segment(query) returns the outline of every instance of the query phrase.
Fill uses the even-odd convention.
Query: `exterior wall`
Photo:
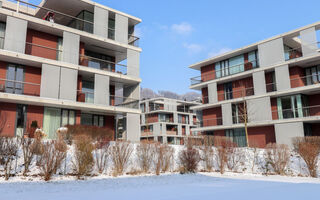
[[[27,37],[26,41],[31,44],[26,44],[25,53],[27,54],[36,56],[44,58],[56,60],[57,58],[57,51],[54,49],[57,49],[58,43],[58,38],[57,36],[42,32],[30,29],[28,29],[27,32]],[[42,46],[44,47],[39,47]]]
[[[206,109],[202,111],[203,115],[203,127],[211,126],[215,126],[220,124],[221,125],[222,112],[221,107],[215,107],[217,108],[212,108]],[[217,118],[220,118],[220,122],[219,122]]]
[[[260,67],[262,68],[285,61],[284,52],[283,39],[281,38],[277,38],[279,39],[272,40],[259,45],[258,46],[258,50]]]
[[[128,18],[122,15],[116,13],[115,16],[115,41],[122,43],[128,44]]]
[[[63,34],[63,48],[62,59],[65,63],[66,62],[78,65],[79,63],[79,58],[80,40],[80,36],[69,32],[64,31]]]
[[[213,103],[214,103],[218,102],[217,93],[217,83],[215,82],[213,83],[208,84],[208,102],[212,104]]]
[[[109,11],[100,7],[96,6],[94,8],[94,29],[93,33],[96,35],[101,36],[107,38],[108,36],[108,25]]]
[[[275,128],[276,142],[279,144],[285,144],[289,146],[289,147],[293,147],[292,143],[292,139],[296,137],[304,137],[304,131],[303,122],[298,122],[294,123],[287,123],[275,124]]]
[[[251,99],[247,101],[247,104],[248,120],[250,122],[268,121],[272,120],[272,114],[270,108],[271,106],[270,101],[270,97],[263,97],[261,98]]]
[[[28,22],[27,21],[15,18],[16,17],[7,16],[7,20],[6,27],[5,36],[4,49],[7,50],[21,53],[25,53],[26,40],[27,26]]]
[[[77,95],[77,83],[78,71],[73,69],[69,69],[67,68],[61,67],[60,75],[60,79],[59,98],[62,99],[67,100],[76,101]]]
[[[60,78],[60,67],[46,64],[43,64],[42,67],[41,85],[40,94],[41,97],[45,97],[58,99],[59,98]]]
[[[228,126],[228,125],[232,125],[233,123],[232,112],[232,108],[231,103],[225,103],[227,104],[222,104],[222,107],[221,105],[223,116],[222,114],[223,125]]]
[[[272,126],[254,127],[248,127],[248,132],[249,146],[254,147],[264,148],[267,144],[276,142],[275,135],[275,130],[273,124]]]
[[[0,79],[6,79],[7,69],[7,63],[2,61],[0,61]],[[5,82],[4,80],[0,80],[0,87],[5,86]]]
[[[310,107],[309,112],[311,116],[319,116],[320,114],[320,106],[319,108],[320,102],[320,94],[316,94],[312,95],[308,95],[308,102]],[[311,106],[316,106],[314,107]]]
[[[315,27],[312,27],[301,31],[300,34],[302,50],[303,56],[311,56],[318,53],[318,46],[317,41],[318,43]]]
[[[26,128],[30,127],[32,121],[37,121],[39,127],[43,128],[43,121],[44,107],[42,106],[38,106],[28,105],[27,110],[27,117]]]
[[[139,142],[140,140],[140,130],[141,132],[140,125],[140,116],[139,114],[135,114],[127,113],[127,121],[126,119],[127,125],[127,140],[133,142]]]
[[[291,88],[290,84],[289,69],[288,65],[284,65],[282,66],[276,67],[275,70],[276,83],[277,91],[283,91],[287,90]]]
[[[207,66],[201,67],[201,79],[203,82],[211,80],[214,80],[215,78],[215,64],[212,64]]]
[[[25,95],[40,96],[40,92],[41,76],[41,68],[38,68],[26,66],[24,70],[25,70],[24,78],[24,82],[39,84],[40,85],[32,85],[26,84],[23,86],[24,92]]]
[[[146,114],[146,123],[154,123],[159,121],[158,117],[158,113],[154,113],[152,114]]]
[[[260,71],[258,72],[254,72],[253,75],[254,94],[257,95],[261,95],[266,93],[265,71],[264,73],[264,71]]]
[[[291,88],[302,87],[300,86],[305,86],[305,81],[304,76],[305,78],[305,72],[304,68],[298,67],[300,66],[296,66],[294,67],[290,67],[289,70],[290,78]]]
[[[16,104],[0,102],[0,120],[1,118],[0,127],[0,136],[7,136],[11,137],[15,136],[15,130],[16,112],[17,106]]]
[[[277,110],[277,98],[272,98],[270,99],[271,103],[271,108],[272,116],[272,120],[278,120],[279,118]]]
[[[130,50],[132,49],[127,49],[127,73],[129,76],[138,77],[140,76],[140,53],[138,51]]]
[[[95,104],[110,105],[109,100],[110,100],[109,97],[110,93],[109,90],[110,78],[111,77],[102,75],[96,74],[95,73],[94,91],[94,102]]]

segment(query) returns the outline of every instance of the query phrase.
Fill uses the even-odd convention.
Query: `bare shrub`
[[[172,167],[173,162],[174,148],[166,144],[157,144],[156,147],[155,155],[156,159],[156,166],[155,170],[157,175],[158,175],[162,172],[164,173],[169,171],[171,165]]]
[[[22,137],[21,140],[21,146],[23,154],[24,164],[24,168],[23,175],[25,176],[29,171],[29,167],[32,162],[33,159],[35,155],[36,146],[35,142],[36,144],[35,140],[34,140],[30,138],[26,138]]]
[[[256,142],[252,141],[251,140],[250,145],[251,150],[252,148],[253,156],[252,162],[251,169],[252,174],[254,171],[255,166],[258,159],[258,152],[259,154],[258,148],[259,146]]]
[[[115,176],[122,175],[126,169],[129,163],[131,155],[132,155],[133,149],[132,145],[128,142],[116,141],[111,147],[111,156],[113,163],[114,170],[113,171],[113,175]]]
[[[201,159],[204,163],[205,171],[210,172],[212,171],[214,163],[214,152],[213,148],[214,144],[214,137],[212,136],[204,136],[203,139],[203,146],[200,147],[201,157]]]
[[[289,162],[290,156],[290,152],[288,146],[283,144],[282,144],[271,143],[266,146],[265,158],[266,160],[266,166],[268,171],[271,170],[267,167],[271,166],[275,173],[281,175],[285,175],[285,170]]]
[[[3,137],[1,138],[0,139],[0,156],[1,164],[3,164],[5,175],[5,180],[8,180],[11,175],[13,161],[17,159],[18,153],[18,147],[19,145],[16,139],[15,138],[11,138]]]
[[[224,174],[226,166],[227,166],[228,160],[228,148],[236,145],[229,139],[229,138],[221,136],[218,136],[214,137],[214,144],[216,148],[216,160],[220,170],[221,175],[222,174]]]
[[[104,172],[107,165],[108,160],[109,156],[109,149],[110,143],[101,143],[101,141],[97,141],[95,145],[95,147],[94,152],[93,150],[95,164],[98,171],[101,175]]]
[[[61,144],[55,141],[49,141],[42,144],[42,149],[40,163],[40,168],[45,181],[49,181],[51,179],[52,175],[56,173],[58,169],[60,169],[62,163],[66,156],[66,150],[65,148],[61,148]]]
[[[144,141],[145,142],[141,142],[137,147],[136,151],[137,155],[137,159],[139,164],[142,171],[142,172],[147,173],[149,172],[151,167],[155,160],[155,153],[156,149],[155,147],[155,143]]]
[[[293,143],[295,150],[301,157],[305,162],[308,168],[310,176],[315,177],[317,177],[318,159],[318,158],[320,151],[320,137],[299,137],[293,139]]]
[[[90,137],[86,135],[76,135],[78,136],[74,137],[74,141],[75,149],[74,158],[72,162],[73,170],[74,174],[77,175],[78,180],[79,179],[84,175],[88,175],[92,172],[94,164],[94,160],[92,152],[93,152],[94,148],[94,146],[91,137]]]
[[[198,150],[192,146],[190,145],[189,145],[185,148],[187,149],[182,150],[179,155],[179,162],[181,166],[180,166],[181,168],[180,173],[195,173],[197,169],[197,167],[200,161],[200,155]]]

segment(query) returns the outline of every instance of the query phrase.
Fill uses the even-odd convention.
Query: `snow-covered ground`
[[[244,199],[248,200],[252,199],[267,200],[288,199],[292,200],[319,199],[320,183],[319,179],[291,177],[267,176],[269,177],[261,176],[227,174],[222,176],[216,173],[204,174],[200,173],[191,175],[182,175],[176,174],[156,176],[123,177],[117,178],[95,178],[84,181],[64,180],[55,181],[47,183],[43,182],[2,182],[0,185],[0,200],[54,200],[58,199],[63,200],[88,200],[103,199],[122,200],[133,199],[142,200],[146,199],[151,200],[168,200],[173,199],[194,200],[199,199],[203,200],[224,199],[235,199],[239,200]]]

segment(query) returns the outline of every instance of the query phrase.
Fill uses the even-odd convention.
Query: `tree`
[[[0,111],[0,135],[5,127],[7,120],[7,116],[5,112],[1,110]]]
[[[232,116],[234,117],[238,117],[239,122],[244,123],[245,132],[247,147],[251,146],[249,145],[248,132],[248,112],[247,101],[243,100],[243,102],[242,102],[237,105],[238,107],[239,112],[238,116]]]

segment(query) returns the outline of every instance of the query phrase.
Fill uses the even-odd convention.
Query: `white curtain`
[[[61,115],[61,110],[56,108],[51,108],[45,107],[44,114],[43,130],[47,136],[48,139],[55,139],[56,137],[56,132],[59,127],[60,129]]]

